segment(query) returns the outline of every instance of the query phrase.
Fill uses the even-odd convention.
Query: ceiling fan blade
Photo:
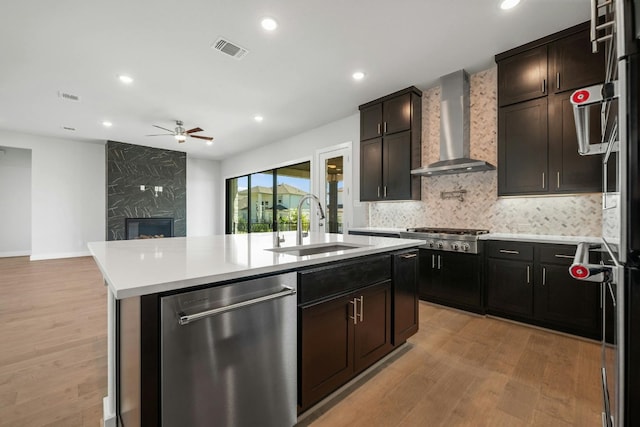
[[[156,134],[144,135],[147,136],[162,136],[169,135],[174,136],[174,133],[169,133],[165,134]]]
[[[151,125],[154,127],[164,130],[168,132],[171,132],[171,134],[175,134],[174,130],[169,129],[159,126],[155,125]]]
[[[212,137],[204,136],[193,135],[189,135],[190,137],[195,138],[211,141],[215,138]]]
[[[184,133],[188,134],[198,132],[200,132],[204,130],[198,127],[195,128],[185,131],[187,132]]]

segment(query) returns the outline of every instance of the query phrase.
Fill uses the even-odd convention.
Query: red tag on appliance
[[[574,104],[578,104],[586,102],[589,99],[590,95],[589,91],[585,90],[581,90],[574,92],[572,95],[572,100]]]

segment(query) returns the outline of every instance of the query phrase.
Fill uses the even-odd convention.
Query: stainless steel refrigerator
[[[603,197],[602,260],[601,264],[589,264],[589,250],[598,250],[586,244],[579,244],[570,274],[583,280],[600,281],[603,313],[602,368],[603,426],[629,426],[640,425],[640,136],[638,128],[640,121],[640,0],[591,0],[592,15],[591,36],[594,50],[603,49],[607,58],[607,75],[605,83],[573,92],[572,99],[579,144],[578,150],[582,155],[601,155],[603,163]],[[601,140],[589,141],[589,108],[599,108],[601,115]]]

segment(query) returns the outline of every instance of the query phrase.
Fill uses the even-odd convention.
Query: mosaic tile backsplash
[[[493,232],[562,235],[579,235],[600,236],[602,231],[602,207],[601,194],[541,197],[497,197],[497,171],[472,173],[422,178],[422,200],[413,202],[391,202],[371,203],[369,207],[369,227],[409,227],[422,226],[464,228],[484,228]],[[497,68],[493,68],[470,76],[470,112],[471,157],[497,164]],[[422,108],[423,125],[422,136],[422,163],[428,164],[439,160],[440,128],[440,87],[423,91]],[[457,199],[441,199],[441,192],[452,191],[466,189],[463,202]]]

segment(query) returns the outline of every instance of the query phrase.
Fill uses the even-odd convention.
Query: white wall
[[[88,255],[87,243],[93,241],[101,241],[105,239],[105,194],[106,190],[105,175],[105,150],[102,144],[45,137],[0,130],[0,145],[18,148],[30,149],[32,154],[31,231],[31,260]]]
[[[196,158],[187,156],[186,180],[187,194],[187,236],[202,236],[225,233],[219,220],[220,214],[224,212],[224,193],[219,193],[220,171],[220,162],[212,160]]]
[[[0,147],[0,257],[22,256],[31,255],[31,150],[18,148]]]
[[[366,204],[361,204],[356,200],[360,193],[359,188],[359,113],[350,116],[286,139],[236,155],[221,162],[219,191],[222,199],[225,193],[224,185],[226,179],[285,165],[296,162],[312,160],[312,181],[316,174],[316,167],[313,163],[316,150],[333,146],[351,141],[353,148],[353,193],[355,197],[354,208],[353,227],[363,226],[367,225],[367,217]],[[219,207],[219,216],[220,230],[224,230],[224,213],[225,205],[223,200]],[[312,188],[317,184],[313,183]]]

